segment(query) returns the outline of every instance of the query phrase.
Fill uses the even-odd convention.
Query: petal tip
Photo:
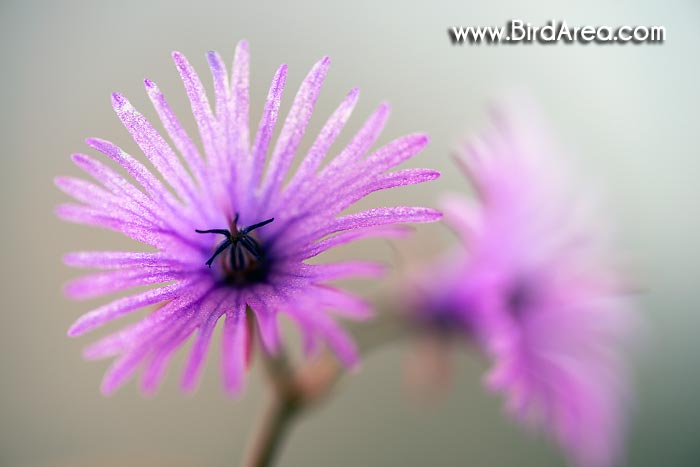
[[[111,94],[111,100],[113,108],[117,111],[123,110],[129,106],[129,101],[120,93],[116,92]]]
[[[79,153],[72,153],[70,157],[73,163],[74,163],[79,166],[88,162],[90,158],[87,155]]]
[[[67,253],[62,256],[62,262],[63,264],[68,266],[72,266],[77,255],[74,253]]]
[[[91,345],[87,347],[82,351],[82,355],[83,359],[88,360],[96,360],[102,358],[104,354],[102,353],[97,349],[96,349],[94,345]]]
[[[101,394],[105,397],[109,397],[113,395],[118,387],[118,384],[113,381],[109,380],[106,380],[101,384],[100,389]]]
[[[222,385],[225,393],[229,398],[233,399],[237,399],[241,396],[242,392],[242,381],[228,381],[224,380]]]
[[[67,177],[63,176],[57,176],[53,178],[53,182],[56,187],[60,189],[64,188],[67,182]]]
[[[100,138],[96,138],[92,137],[93,138],[86,138],[85,143],[92,148],[97,150],[103,153],[107,154],[110,152],[115,152],[117,148],[114,144],[106,140]]]
[[[237,44],[236,48],[237,52],[239,50],[246,52],[250,51],[249,50],[249,44],[247,40],[245,39],[241,39]]]
[[[78,320],[68,329],[67,333],[66,333],[68,337],[77,337],[81,335],[83,333],[81,328],[80,321],[81,320]]]
[[[87,138],[84,141],[87,145],[93,148],[95,148],[96,145],[100,144],[101,140],[97,138],[91,137]],[[76,154],[76,156],[81,156],[82,158],[82,155],[78,154]]]
[[[61,290],[62,290],[63,295],[68,297],[72,299],[76,299],[77,297],[76,298],[74,287],[72,283],[68,283],[63,286]]]
[[[156,387],[144,387],[142,386],[140,390],[141,395],[145,398],[148,399],[154,399],[156,396],[158,391]]]
[[[187,396],[189,396],[193,395],[196,391],[198,386],[197,382],[192,379],[188,380],[183,380],[180,385],[180,389],[183,394]]]
[[[87,317],[83,316],[75,321],[68,330],[67,335],[70,337],[76,337],[84,334],[89,331],[94,327],[89,320],[85,319]]]
[[[181,52],[177,51],[172,51],[171,56],[177,68],[181,70],[187,67],[188,63],[186,58]]]
[[[210,64],[213,63],[217,63],[220,56],[219,55],[217,51],[213,50],[210,50],[206,52],[206,56],[207,60]]]
[[[356,360],[351,362],[350,362],[346,365],[347,371],[353,374],[357,374],[361,371],[362,367],[361,363],[359,359]]]

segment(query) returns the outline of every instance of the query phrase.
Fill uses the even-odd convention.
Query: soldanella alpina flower
[[[629,399],[625,358],[637,321],[630,308],[624,278],[617,268],[604,222],[593,205],[590,193],[580,190],[560,151],[554,148],[533,104],[519,100],[496,111],[492,128],[463,148],[458,160],[478,193],[473,203],[457,196],[443,202],[446,220],[460,238],[462,247],[417,276],[408,288],[414,292],[410,305],[413,321],[433,336],[461,336],[480,347],[495,363],[486,380],[489,388],[505,395],[508,411],[520,420],[551,435],[577,465],[602,467],[614,464],[620,454]]]
[[[360,320],[370,315],[369,305],[355,295],[326,283],[348,277],[373,277],[382,273],[381,264],[357,260],[327,264],[310,264],[306,261],[336,246],[370,236],[399,236],[406,231],[395,224],[429,222],[440,219],[440,213],[424,207],[385,207],[347,214],[340,214],[363,197],[380,190],[437,179],[439,173],[426,169],[389,170],[418,153],[427,144],[427,136],[417,134],[400,138],[369,154],[390,113],[387,105],[380,106],[335,158],[325,160],[358,100],[358,89],[351,90],[328,120],[294,172],[290,173],[330,63],[327,57],[316,63],[301,85],[274,146],[270,148],[288,71],[283,64],[274,76],[255,137],[249,141],[248,45],[241,41],[236,50],[230,80],[221,57],[213,52],[207,55],[212,74],[215,100],[212,110],[201,80],[181,53],[172,54],[189,99],[203,149],[187,133],[154,81],[145,80],[145,88],[171,142],[167,142],[155,127],[121,94],[111,96],[114,110],[147,159],[150,167],[109,141],[88,138],[87,144],[118,164],[132,180],[92,156],[76,154],[72,160],[95,181],[58,177],[56,185],[79,203],[58,206],[57,214],[65,220],[114,230],[150,247],[147,252],[107,251],[69,253],[64,260],[69,266],[103,269],[67,284],[67,294],[76,299],[97,297],[129,290],[127,294],[83,315],[68,331],[71,336],[81,335],[136,310],[153,305],[158,307],[143,319],[99,340],[84,351],[88,359],[117,357],[103,380],[102,391],[111,393],[141,368],[143,391],[155,391],[172,356],[190,336],[195,335],[181,382],[183,390],[194,390],[218,319],[224,318],[222,329],[222,367],[224,388],[233,395],[241,389],[250,334],[247,321],[255,323],[266,352],[273,354],[280,348],[277,313],[287,314],[299,327],[307,353],[324,343],[349,367],[358,361],[355,346],[334,320],[336,315]],[[146,290],[130,291],[148,285]]]

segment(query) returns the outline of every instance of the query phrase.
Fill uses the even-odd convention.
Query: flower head
[[[329,66],[328,57],[318,62],[304,79],[267,161],[287,73],[285,64],[274,75],[255,138],[249,141],[248,45],[241,41],[236,50],[230,81],[221,56],[211,51],[207,56],[213,78],[215,100],[213,111],[200,79],[183,55],[172,53],[191,105],[203,152],[186,132],[156,84],[147,79],[144,84],[171,144],[120,93],[112,96],[114,110],[152,167],[148,167],[111,142],[89,138],[86,143],[121,166],[133,181],[91,156],[76,153],[72,160],[95,181],[64,177],[55,179],[59,188],[80,203],[60,205],[56,213],[65,220],[112,229],[151,247],[147,252],[105,251],[70,253],[65,258],[67,265],[107,270],[77,279],[66,286],[68,295],[78,299],[102,296],[148,285],[150,289],[130,293],[83,315],[68,331],[74,337],[134,311],[153,305],[160,306],[142,320],[100,340],[86,349],[87,358],[117,357],[103,380],[103,392],[112,392],[139,368],[143,368],[142,387],[147,393],[155,390],[173,353],[196,333],[182,380],[183,390],[195,388],[218,319],[225,317],[222,333],[222,369],[225,389],[234,394],[241,389],[250,332],[246,322],[255,322],[265,350],[273,354],[281,347],[276,313],[286,313],[300,328],[306,352],[312,352],[324,341],[346,365],[353,365],[357,358],[353,341],[336,325],[334,314],[360,320],[371,312],[363,300],[326,282],[348,277],[380,275],[383,267],[372,261],[351,261],[328,264],[310,264],[306,261],[333,247],[369,236],[401,236],[406,230],[393,224],[436,221],[441,214],[423,207],[389,207],[339,215],[358,200],[379,190],[437,179],[439,173],[425,169],[389,170],[419,152],[428,142],[424,134],[402,137],[367,155],[387,120],[389,107],[382,104],[339,155],[323,165],[324,159],[352,112],[358,98],[358,90],[353,88],[332,114],[293,175],[290,171]]]
[[[561,157],[550,142],[532,104],[521,102],[496,111],[492,130],[465,147],[458,160],[477,190],[478,204],[453,196],[443,203],[446,219],[467,248],[452,254],[423,275],[412,303],[413,317],[420,323],[439,323],[430,327],[433,331],[447,328],[477,343],[495,361],[486,381],[490,389],[505,394],[508,410],[520,420],[543,429],[561,444],[575,463],[588,466],[608,466],[615,462],[620,449],[628,397],[622,351],[634,326],[622,279],[613,264],[607,236],[599,217],[594,217],[590,197],[580,195]]]

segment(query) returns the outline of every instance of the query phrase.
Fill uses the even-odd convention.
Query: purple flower
[[[103,380],[102,391],[110,394],[141,367],[143,392],[155,391],[174,352],[196,333],[181,383],[184,391],[194,390],[218,319],[225,317],[222,332],[222,368],[224,388],[233,395],[241,388],[250,336],[247,322],[255,322],[265,350],[273,355],[281,346],[276,313],[285,313],[299,326],[306,352],[312,352],[324,341],[348,367],[357,362],[355,345],[333,320],[336,315],[353,319],[367,318],[371,310],[363,300],[326,282],[349,277],[376,277],[384,268],[372,261],[353,261],[310,265],[306,261],[333,247],[366,237],[401,236],[406,230],[393,224],[436,221],[441,214],[423,207],[387,207],[339,215],[357,201],[375,191],[429,181],[440,175],[428,169],[389,170],[418,153],[428,143],[425,135],[410,135],[396,140],[366,156],[387,121],[389,106],[381,105],[337,157],[321,165],[358,101],[358,89],[352,89],[329,119],[294,173],[286,182],[330,63],[327,57],[317,62],[303,81],[266,164],[267,155],[278,115],[288,68],[283,64],[274,76],[254,141],[249,141],[248,45],[242,41],[237,47],[230,80],[221,57],[213,51],[207,55],[213,78],[215,100],[213,112],[199,77],[181,53],[172,55],[183,82],[201,138],[203,153],[187,133],[154,82],[145,79],[146,90],[173,146],[119,93],[112,96],[114,110],[156,172],[114,144],[100,139],[87,139],[87,144],[119,164],[136,183],[91,156],[75,154],[72,160],[98,183],[64,177],[55,179],[58,187],[81,204],[61,204],[56,211],[63,220],[112,229],[153,248],[146,252],[105,251],[70,253],[64,259],[69,266],[107,270],[74,280],[66,286],[68,295],[79,300],[151,285],[146,291],[133,291],[83,315],[69,330],[70,336],[80,335],[133,311],[157,304],[157,309],[143,319],[97,341],[84,351],[87,358],[117,357]]]
[[[581,196],[561,156],[551,144],[534,107],[528,102],[517,102],[496,113],[493,128],[464,148],[458,160],[477,190],[478,200],[475,204],[454,196],[443,203],[446,219],[461,239],[467,251],[456,251],[420,276],[422,284],[412,300],[414,317],[426,329],[468,337],[495,361],[486,381],[489,388],[505,395],[509,412],[522,421],[549,433],[566,451],[573,462],[587,466],[609,466],[619,458],[629,398],[623,352],[636,323],[626,298],[625,281],[613,264],[608,236],[593,209],[590,196]]]

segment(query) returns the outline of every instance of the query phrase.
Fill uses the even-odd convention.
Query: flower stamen
[[[232,223],[231,229],[218,229],[200,230],[196,229],[195,232],[202,234],[213,233],[225,236],[225,240],[219,244],[211,257],[205,263],[210,269],[214,260],[222,253],[230,247],[230,264],[234,271],[240,271],[246,269],[246,252],[256,260],[261,261],[264,255],[263,249],[256,239],[250,235],[251,232],[272,222],[275,218],[271,218],[244,228],[238,228],[239,215],[237,212]]]

